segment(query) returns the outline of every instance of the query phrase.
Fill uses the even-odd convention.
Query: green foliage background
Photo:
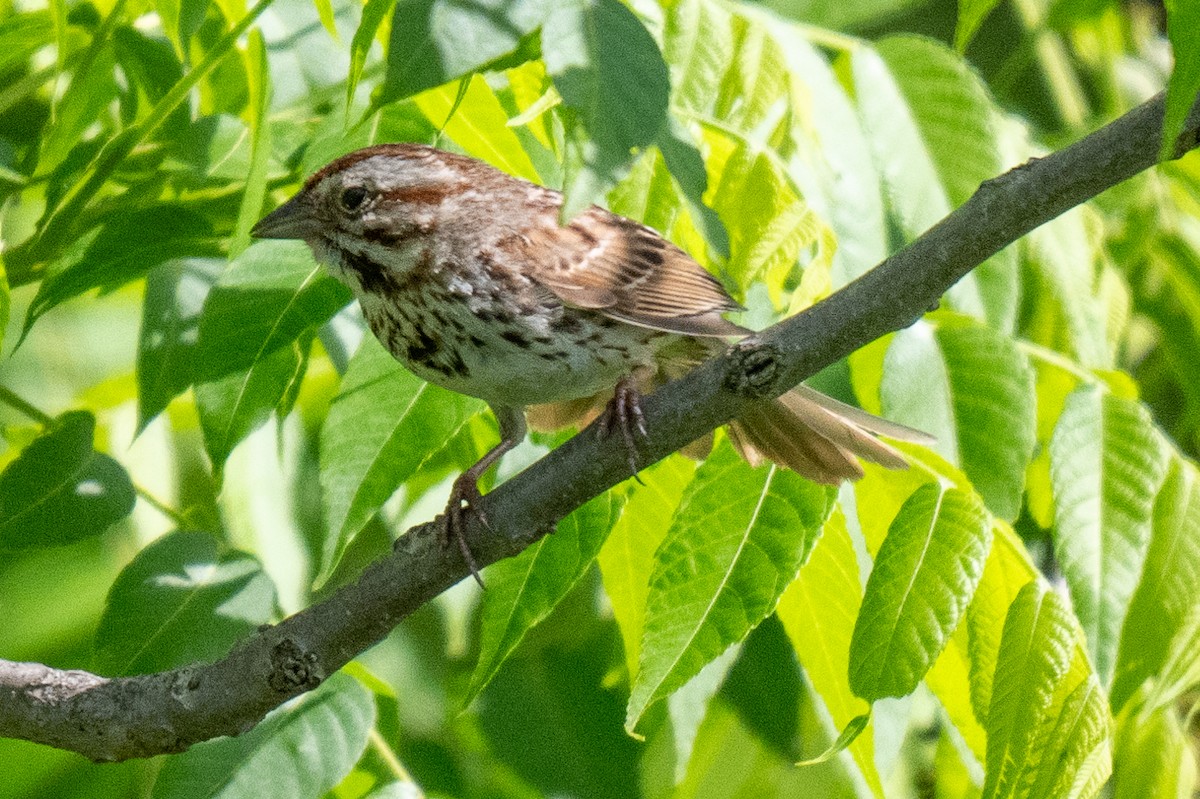
[[[391,535],[440,511],[451,479],[496,440],[481,403],[420,383],[364,334],[348,296],[296,242],[249,242],[252,223],[332,157],[376,141],[436,142],[567,193],[567,214],[595,201],[658,228],[722,278],[758,327],[798,311],[865,271],[966,200],[984,179],[1072,140],[1169,85],[1168,123],[1177,129],[1200,86],[1200,4],[1092,0],[763,2],[570,0],[312,0],[0,0],[0,386],[0,657],[124,676],[217,658],[260,625],[317,601],[389,548]],[[1200,664],[1200,156],[1193,154],[1122,185],[1053,221],[981,265],[915,326],[875,342],[813,380],[822,390],[938,436],[902,474],[871,468],[857,485],[825,490],[772,467],[749,468],[721,438],[703,464],[675,455],[576,512],[525,554],[486,570],[487,593],[465,584],[437,599],[321,688],[279,709],[254,731],[170,757],[106,766],[33,744],[0,739],[0,795],[16,797],[754,797],[1097,796],[1191,796],[1196,790],[1194,707]],[[533,461],[562,437],[535,436],[502,462],[499,480]],[[860,731],[841,755],[818,761],[842,730]]]

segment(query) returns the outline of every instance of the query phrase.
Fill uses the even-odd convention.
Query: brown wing
[[[532,226],[498,245],[531,266],[531,277],[569,305],[597,310],[609,316],[643,327],[699,336],[741,336],[751,332],[720,317],[723,312],[741,309],[717,280],[680,249],[649,228],[594,206],[563,227],[557,226],[557,210],[544,226]]]

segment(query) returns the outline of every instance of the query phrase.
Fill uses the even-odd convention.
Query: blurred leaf
[[[198,744],[184,753],[167,759],[154,785],[152,799],[250,799],[318,799],[340,782],[362,755],[375,720],[375,704],[370,693],[351,677],[335,673],[320,687],[271,712],[258,726],[240,736],[219,738]]]
[[[319,585],[327,580],[348,545],[399,486],[411,478],[423,465],[461,430],[465,422],[484,408],[480,401],[427,384],[402,367],[372,336],[366,336],[350,362],[337,396],[333,400],[321,432],[320,481],[326,509],[327,534],[314,582]]]
[[[1180,723],[1174,708],[1166,707],[1149,714],[1131,714],[1122,721],[1118,734],[1113,799],[1184,799],[1194,796],[1197,788],[1197,767],[1191,739]]]
[[[113,39],[118,66],[131,83],[130,90],[136,92],[139,87],[151,104],[158,103],[183,76],[183,68],[176,53],[165,41],[147,36],[134,27],[120,26],[113,31]],[[190,121],[188,109],[179,106],[169,117],[172,133],[184,130]]]
[[[260,30],[254,28],[248,36],[246,59],[248,64],[247,74],[249,79],[250,101],[249,114],[251,145],[251,158],[241,205],[229,247],[229,257],[235,258],[244,251],[250,242],[250,230],[262,215],[263,202],[266,194],[266,179],[267,163],[271,148],[271,129],[267,114],[271,91],[265,44]]]
[[[64,254],[48,267],[48,276],[41,284],[27,311],[23,334],[45,313],[62,302],[96,288],[111,290],[140,277],[159,264],[177,258],[218,254],[217,241],[209,223],[201,216],[180,206],[156,205],[147,208],[135,209],[110,216],[105,224],[92,229],[68,246]]]
[[[1200,683],[1200,603],[1192,603],[1171,640],[1155,682],[1146,701],[1146,709],[1153,710],[1172,705]]]
[[[1118,710],[1146,679],[1155,675],[1162,669],[1172,640],[1180,634],[1190,613],[1199,605],[1195,588],[1200,581],[1200,480],[1193,465],[1174,455],[1171,459],[1165,480],[1155,500],[1150,541],[1145,563],[1123,627],[1112,693],[1112,706]]]
[[[1009,337],[967,320],[944,316],[930,336],[930,328],[921,322],[896,334],[887,350],[880,393],[885,416],[936,436],[934,448],[951,462],[959,464],[992,512],[1011,522],[1021,511],[1025,477],[1035,443],[1036,428],[1034,375],[1027,358]]]
[[[987,799],[998,797],[1094,796],[1098,789],[1096,774],[1101,782],[1111,768],[1109,741],[1111,723],[1103,693],[1076,644],[1076,631],[1069,613],[1058,596],[1037,582],[1030,582],[1020,592],[1010,608],[1005,623],[989,713],[986,772],[983,796]],[[1068,790],[1082,782],[1080,791]]]
[[[986,18],[999,3],[999,0],[958,0],[958,17],[954,40],[955,48],[961,52],[965,51],[968,45]]]
[[[49,127],[41,143],[41,152],[38,162],[38,171],[42,174],[49,172],[66,158],[69,151],[85,138],[84,134],[98,119],[117,95],[117,85],[114,79],[115,57],[111,41],[92,52],[93,57],[77,64],[66,90],[57,104],[53,126]]]
[[[964,491],[928,484],[920,488],[903,504],[880,548],[863,597],[850,648],[850,684],[855,694],[871,702],[887,696],[903,696],[912,692],[934,662],[961,619],[979,581],[992,540],[986,512],[977,497]]]
[[[833,505],[833,491],[770,465],[755,469],[745,464],[727,442],[718,446],[696,473],[674,517],[669,533],[657,553],[648,598],[639,672],[633,685],[625,725],[633,730],[647,708],[691,679],[704,665],[741,640],[771,612],[809,554]]]
[[[624,643],[626,666],[630,681],[637,675],[649,585],[654,566],[654,555],[667,533],[674,513],[696,469],[696,463],[683,456],[673,456],[639,473],[643,485],[630,490],[617,521],[597,557],[605,589]]]
[[[96,452],[93,446],[95,421],[91,413],[72,410],[57,418],[48,429],[21,452],[0,474],[0,550],[12,550],[68,544],[102,533],[131,512],[135,501],[134,489],[125,470],[109,456]]]
[[[13,13],[0,22],[0,74],[5,74],[13,67],[24,62],[38,50],[51,42],[54,31],[49,9],[32,9],[21,13]]]
[[[492,679],[531,628],[546,618],[590,567],[620,511],[621,502],[607,492],[577,509],[559,523],[555,532],[542,538],[519,555],[493,565],[486,572],[488,589],[484,597],[481,618],[480,654],[463,704],[469,704]]]
[[[440,86],[477,70],[519,49],[523,38],[538,28],[554,4],[544,0],[400,0],[396,3],[387,53],[387,67],[384,82],[373,102],[376,107]]]
[[[1,350],[4,342],[5,332],[7,330],[10,317],[11,307],[11,294],[6,271],[2,262],[0,262],[0,348]]]
[[[239,370],[252,369],[298,337],[303,331],[321,325],[351,300],[351,291],[316,265],[306,246],[302,242],[282,241],[264,241],[255,243],[233,260],[207,298],[200,321],[195,370],[198,382],[209,382]]]
[[[1168,83],[1167,102],[1163,127],[1163,148],[1166,153],[1173,152],[1176,140],[1181,132],[1191,109],[1200,99],[1200,36],[1196,35],[1200,27],[1200,6],[1189,0],[1166,0],[1167,34],[1172,46],[1174,64]]]
[[[358,27],[352,39],[350,53],[350,64],[347,81],[346,109],[350,110],[367,57],[379,28],[387,14],[397,5],[397,0],[366,0]],[[402,5],[405,11],[398,10],[397,15],[408,13],[407,9],[433,0],[417,0],[410,2],[406,1]],[[394,19],[392,30],[393,41],[398,34],[397,29],[404,29],[405,21]],[[407,58],[410,54],[401,42],[401,52],[396,54],[397,58]],[[392,63],[392,47],[389,46],[389,71]]]
[[[177,531],[155,541],[140,552],[115,580],[95,636],[95,668],[107,677],[147,674],[199,662],[212,662],[228,653],[231,646],[271,619],[275,604],[275,588],[255,558],[243,552],[225,549],[208,533]]]
[[[460,103],[455,107],[459,97],[459,86],[455,84],[419,95],[414,101],[434,126],[444,126],[444,132],[469,155],[485,161],[512,175],[534,182],[539,182],[539,175],[517,136],[507,125],[508,117],[495,94],[481,75],[475,75],[470,78]]]
[[[632,150],[653,144],[666,124],[670,87],[667,67],[655,41],[633,12],[616,0],[572,0],[554,5],[542,27],[542,51],[547,70],[567,109],[573,112],[586,135],[568,138],[580,148],[574,161],[569,160],[561,216],[566,220],[599,199],[625,174],[633,160]]]
[[[1109,685],[1113,676],[1121,627],[1142,571],[1150,541],[1152,507],[1166,471],[1166,453],[1147,411],[1136,403],[1118,398],[1095,387],[1082,387],[1069,396],[1050,443],[1051,474],[1056,512],[1054,536],[1056,554],[1071,591],[1073,608],[1083,628],[1102,684]]]
[[[869,712],[870,706],[853,694],[848,680],[851,637],[862,601],[858,564],[842,510],[838,507],[829,518],[808,562],[780,599],[776,612],[793,645],[806,675],[828,711],[835,729],[844,729],[856,718]],[[873,730],[869,728],[850,744],[849,751],[858,770],[874,797],[884,797],[881,778],[876,767]]]
[[[137,358],[138,404],[138,426],[139,432],[165,408],[173,398],[187,390],[194,381],[194,359],[201,311],[207,295],[223,270],[224,260],[195,258],[171,261],[151,271],[146,281]]]

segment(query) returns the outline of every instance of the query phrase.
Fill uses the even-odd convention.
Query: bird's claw
[[[441,543],[443,549],[448,549],[452,543],[456,543],[461,554],[472,575],[481,588],[485,587],[477,564],[471,552],[465,535],[469,515],[474,515],[486,529],[491,530],[487,517],[477,504],[482,497],[477,484],[477,478],[468,471],[459,476],[454,482],[445,513],[446,519],[442,530]]]
[[[642,482],[638,474],[640,470],[636,434],[645,439],[648,434],[640,402],[640,394],[631,380],[623,378],[617,385],[601,422],[600,433],[606,437],[611,436],[614,432],[619,431],[624,441],[629,465],[633,476],[640,483]]]

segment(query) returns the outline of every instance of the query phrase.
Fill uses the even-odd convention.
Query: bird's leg
[[[499,424],[501,441],[484,455],[481,459],[462,473],[454,482],[446,509],[446,520],[442,545],[447,548],[452,541],[456,541],[459,549],[475,580],[483,587],[483,583],[476,563],[466,540],[465,533],[468,513],[473,513],[485,527],[490,527],[486,515],[475,505],[482,496],[478,487],[478,481],[488,469],[506,453],[519,444],[526,436],[526,426],[523,409],[491,406]]]
[[[636,480],[640,468],[636,434],[645,439],[648,434],[640,402],[640,392],[637,385],[637,373],[620,378],[614,390],[614,393],[601,420],[600,433],[607,437],[618,431],[622,435],[631,472]]]

